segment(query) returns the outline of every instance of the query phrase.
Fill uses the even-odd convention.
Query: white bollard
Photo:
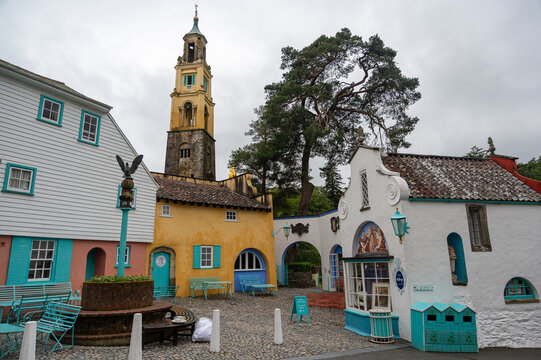
[[[36,335],[37,321],[30,321],[25,324],[23,338],[19,358],[19,360],[35,360],[36,339]]]
[[[128,360],[142,360],[142,313],[135,313],[133,319],[132,328],[129,351]]]
[[[210,350],[212,352],[220,352],[220,310],[214,310],[213,313],[212,331],[211,335]]]
[[[274,343],[279,345],[283,343],[282,329],[281,320],[281,310],[277,308],[274,313]]]

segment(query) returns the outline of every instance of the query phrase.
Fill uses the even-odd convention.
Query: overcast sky
[[[231,151],[250,141],[244,134],[254,116],[253,109],[264,103],[264,85],[280,80],[280,49],[285,46],[305,47],[322,34],[333,35],[344,27],[365,38],[378,33],[386,45],[398,51],[397,63],[407,77],[419,77],[422,99],[410,109],[410,114],[421,119],[408,139],[413,146],[400,152],[462,156],[475,144],[487,148],[487,136],[493,136],[497,154],[517,156],[522,163],[541,155],[541,1],[403,1],[314,1],[199,1],[199,28],[208,40],[207,57],[213,76],[213,99],[215,103],[216,170],[218,179],[227,178],[227,164]],[[150,170],[163,172],[170,113],[170,94],[174,86],[174,67],[181,52],[182,38],[193,26],[194,1],[137,1],[133,0],[49,1],[0,0],[0,58],[38,74],[58,80],[92,98],[113,106],[112,114],[137,151],[145,156],[144,161]],[[312,164],[312,176],[318,177],[321,164]]]

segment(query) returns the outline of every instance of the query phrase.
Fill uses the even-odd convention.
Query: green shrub
[[[137,282],[153,280],[149,277],[151,276],[143,275],[134,275],[124,276],[122,277],[117,275],[114,275],[110,276],[96,276],[90,279],[89,282],[100,282],[104,283],[125,282]]]
[[[288,266],[288,271],[291,272],[311,272],[311,268],[313,265],[312,263],[308,262],[297,262],[295,263],[291,263],[287,264]]]

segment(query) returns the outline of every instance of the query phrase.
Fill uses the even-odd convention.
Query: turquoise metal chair
[[[48,302],[41,318],[37,322],[37,330],[42,341],[44,335],[46,336],[45,341],[45,349],[48,350],[48,339],[53,338],[55,342],[49,353],[59,349],[73,347],[74,345],[74,325],[81,309],[81,307],[76,305],[71,305],[66,303],[56,302]],[[64,336],[71,328],[71,345],[62,345],[61,341]],[[27,313],[24,317],[31,316],[31,313]]]

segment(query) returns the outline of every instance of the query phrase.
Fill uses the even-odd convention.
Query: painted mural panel
[[[382,231],[378,225],[373,222],[366,222],[362,227],[359,233],[357,252],[359,254],[374,252],[388,252],[385,237]]]

